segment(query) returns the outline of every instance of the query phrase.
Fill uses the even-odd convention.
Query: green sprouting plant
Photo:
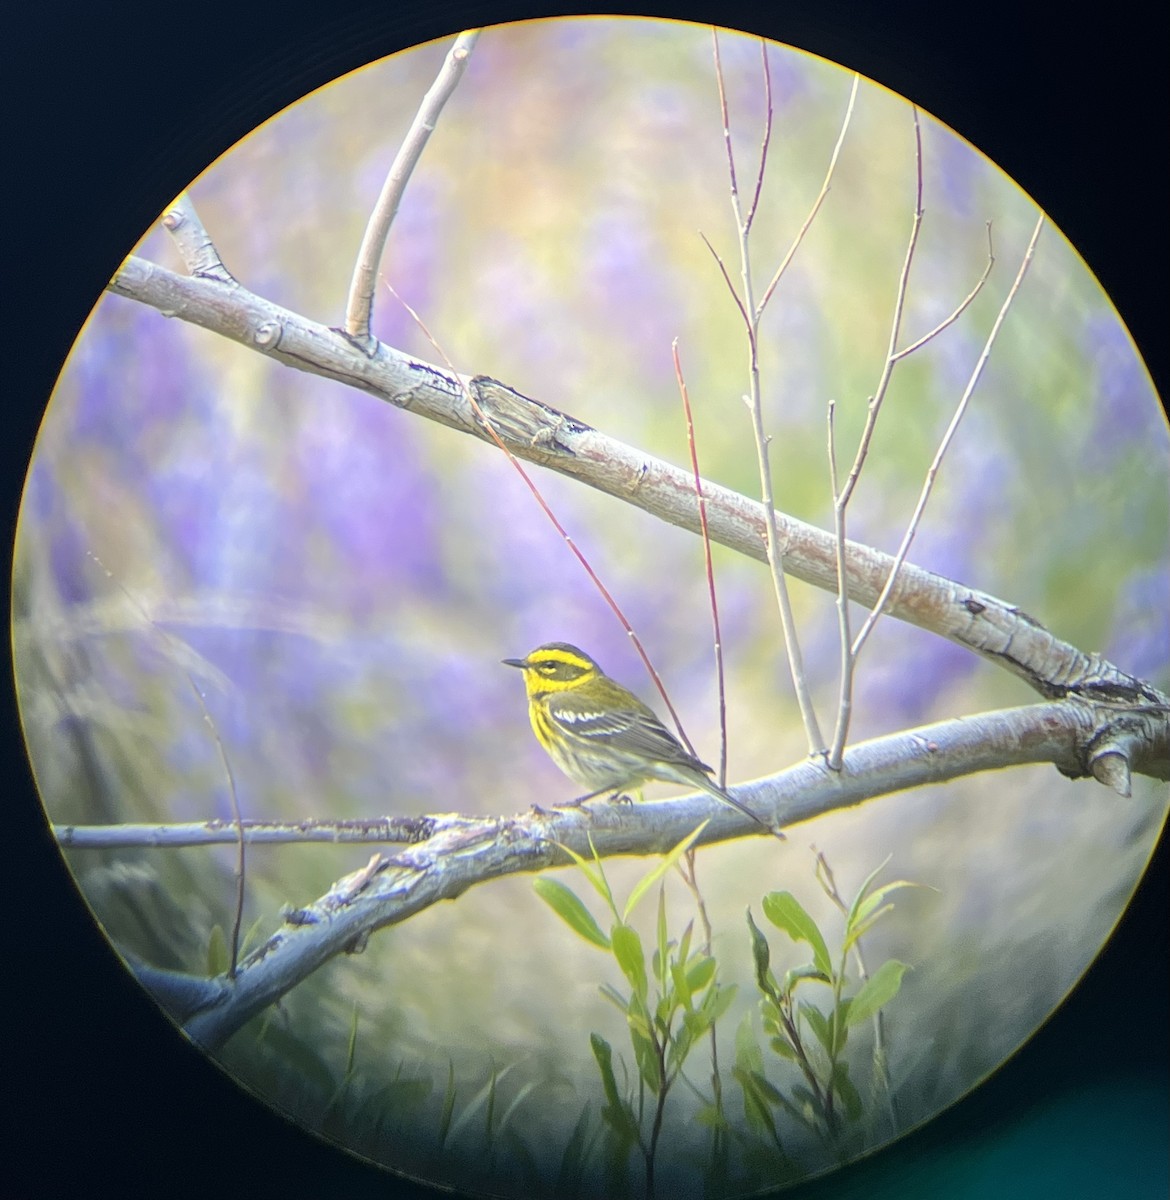
[[[869,875],[847,908],[840,900],[823,857],[818,856],[818,881],[845,914],[844,934],[835,959],[816,921],[789,891],[775,891],[762,900],[763,915],[795,943],[805,943],[812,951],[812,961],[788,970],[779,982],[771,970],[771,947],[748,910],[747,914],[764,1028],[774,1055],[796,1065],[804,1079],[786,1093],[766,1080],[763,1056],[746,1027],[739,1032],[734,1074],[743,1089],[746,1121],[755,1131],[781,1148],[774,1114],[780,1109],[830,1142],[837,1145],[847,1124],[859,1122],[865,1109],[845,1056],[851,1030],[864,1022],[875,1022],[875,1071],[881,1075],[884,1052],[880,1028],[880,1011],[898,994],[907,964],[890,958],[870,974],[859,963],[859,985],[852,991],[847,967],[850,952],[859,957],[859,939],[894,906],[886,898],[897,889],[916,885],[902,879],[870,890],[881,866]],[[818,1005],[808,998],[813,985],[828,988],[828,1004]]]
[[[706,1036],[734,999],[736,987],[718,983],[716,958],[693,945],[693,921],[675,938],[670,937],[662,880],[698,838],[706,822],[670,850],[634,887],[620,911],[597,854],[589,861],[565,847],[613,916],[608,935],[569,886],[547,876],[535,880],[536,892],[582,939],[611,954],[630,988],[626,995],[608,983],[599,989],[625,1016],[637,1076],[619,1083],[612,1046],[596,1032],[590,1035],[591,1046],[600,1074],[605,1100],[601,1115],[609,1135],[609,1178],[617,1192],[635,1147],[644,1162],[646,1195],[653,1195],[656,1154],[669,1094],[695,1044]],[[655,885],[659,885],[655,946],[648,961],[640,934],[629,922],[634,909]]]

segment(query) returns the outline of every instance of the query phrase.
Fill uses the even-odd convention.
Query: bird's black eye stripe
[[[548,660],[535,663],[535,669],[546,678],[564,681],[575,680],[587,672],[579,665],[567,662],[554,660]]]

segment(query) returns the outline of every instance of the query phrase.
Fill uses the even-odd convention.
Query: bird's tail
[[[777,827],[769,823],[711,780],[704,777],[700,782],[709,793],[748,816],[763,828],[780,840],[787,840],[783,832]]]

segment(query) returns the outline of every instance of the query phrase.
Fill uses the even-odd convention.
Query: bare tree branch
[[[434,831],[434,818],[399,815],[395,816],[332,820],[317,819],[272,821],[244,819],[239,822],[219,819],[166,824],[148,823],[85,826],[58,824],[53,827],[58,843],[65,849],[105,850],[133,848],[175,848],[235,844],[241,839],[253,845],[324,843],[335,844],[410,844],[426,840]]]
[[[805,670],[785,572],[784,552],[781,547],[776,519],[770,459],[770,438],[764,428],[759,361],[759,329],[762,307],[756,305],[750,250],[750,220],[745,220],[738,190],[723,71],[720,56],[717,30],[712,29],[714,62],[727,158],[731,206],[735,222],[740,260],[742,299],[736,294],[722,260],[716,254],[716,261],[744,318],[748,347],[748,371],[749,391],[744,397],[750,417],[757,457],[765,535],[765,547],[780,618],[789,669],[811,756],[822,754],[825,748]],[[759,196],[767,163],[767,139],[760,155],[752,212]],[[767,102],[771,108],[770,75],[765,52],[764,65]]]
[[[366,391],[395,406],[486,441],[491,440],[463,394],[467,383],[496,432],[516,456],[578,480],[667,522],[698,533],[700,521],[692,474],[609,436],[568,415],[482,375],[459,378],[441,368],[380,344],[374,356],[366,356],[341,334],[272,303],[242,288],[183,276],[132,255],[111,281],[109,290],[215,332],[287,365]],[[888,598],[887,613],[961,645],[1017,675],[1047,699],[1078,693],[1135,704],[1164,704],[1168,700],[1156,688],[1121,671],[1099,655],[1085,653],[1057,638],[1017,606],[906,562]],[[734,491],[703,480],[711,539],[762,562],[766,561],[763,505]],[[831,534],[777,512],[777,531],[787,573],[828,592],[837,589],[836,538]],[[848,597],[871,609],[891,576],[894,558],[859,543],[847,542]]]
[[[385,179],[382,190],[369,219],[357,258],[346,304],[345,332],[367,352],[375,347],[370,328],[376,276],[390,228],[410,177],[436,125],[440,113],[460,81],[480,31],[472,30],[460,34],[445,59],[443,65],[423,100]]]
[[[455,899],[474,885],[507,875],[536,872],[570,863],[562,845],[589,856],[644,855],[665,852],[707,820],[698,844],[710,844],[756,833],[759,827],[741,813],[701,793],[670,800],[629,805],[611,804],[507,818],[431,817],[430,837],[388,856],[376,855],[364,868],[334,885],[324,897],[287,915],[284,926],[241,962],[235,979],[191,980],[186,976],[143,970],[139,975],[163,1003],[179,995],[187,1033],[206,1047],[218,1047],[247,1021],[335,955],[361,948],[372,932],[407,919],[439,901]],[[786,827],[896,791],[950,780],[985,770],[1033,763],[1053,763],[1067,774],[1084,774],[1102,710],[1089,704],[1067,701],[1039,704],[944,722],[855,745],[846,752],[843,772],[830,772],[821,761],[806,761],[783,772],[733,789],[735,796]]]
[[[942,460],[953,438],[988,359],[1008,311],[1021,285],[1031,263],[1044,222],[1044,214],[1040,213],[1016,276],[1003,302],[976,363],[928,470],[922,489],[901,544],[895,556],[893,569],[877,600],[853,643],[852,654],[855,659],[883,612],[890,594],[896,583],[897,574],[909,551],[934,484]]]
[[[860,76],[855,74],[842,124],[820,189],[805,219],[771,278],[759,302],[756,313],[761,316],[776,288],[811,226],[831,188],[831,183],[852,117],[855,105]]]

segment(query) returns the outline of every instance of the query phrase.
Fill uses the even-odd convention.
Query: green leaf
[[[356,1048],[358,1035],[359,1017],[358,1005],[356,1000],[353,1005],[347,1048],[345,1075],[347,1079],[353,1075],[356,1061]]]
[[[675,846],[633,887],[621,918],[627,922],[630,915],[644,894],[667,873],[691,846],[709,822],[705,819],[697,828]]]
[[[733,984],[717,985],[709,990],[704,998],[702,1008],[707,1014],[712,1025],[721,1018],[732,1004],[738,991],[737,985]]]
[[[605,1095],[608,1103],[617,1105],[620,1101],[612,1065],[612,1048],[606,1039],[595,1033],[591,1033],[590,1038],[591,1048],[598,1065]]]
[[[769,921],[788,934],[793,940],[806,942],[813,950],[814,966],[826,975],[832,975],[832,966],[826,943],[818,927],[813,919],[791,893],[785,891],[770,893],[763,898],[762,908]]]
[[[585,1171],[595,1139],[590,1128],[592,1123],[589,1106],[587,1103],[582,1109],[562,1153],[555,1188],[555,1195],[571,1195],[575,1190],[575,1186]]]
[[[794,1085],[791,1090],[794,1101],[781,1095],[779,1103],[791,1116],[811,1130],[820,1132],[820,1118],[823,1114],[821,1108],[812,1092],[803,1085]]]
[[[668,1075],[673,1076],[677,1070],[684,1063],[696,1040],[706,1032],[707,1024],[696,1011],[685,1015],[682,1027],[676,1032],[669,1045],[667,1052],[667,1067]]]
[[[631,1041],[640,1076],[652,1093],[657,1094],[662,1084],[658,1055],[652,1041],[641,1033],[631,1021],[630,1025]]]
[[[679,963],[684,963],[688,961],[690,954],[690,947],[693,935],[693,920],[688,922],[684,930],[678,946],[678,952],[676,958]]]
[[[455,1079],[453,1061],[449,1059],[449,1072],[440,1119],[439,1130],[439,1144],[441,1148],[444,1144],[450,1129],[456,1097]]]
[[[705,1034],[711,1026],[710,1015],[702,1009],[696,1009],[683,1014],[681,1031],[675,1036],[680,1040],[685,1040],[689,1049],[690,1043]]]
[[[716,960],[698,951],[687,968],[685,975],[689,993],[693,995],[707,987],[715,975],[717,967]]]
[[[596,1033],[590,1033],[591,1048],[598,1065],[607,1102],[602,1111],[603,1120],[625,1141],[636,1142],[638,1138],[638,1126],[632,1110],[619,1095],[612,1065],[612,1048],[606,1040]]]
[[[685,970],[679,962],[672,962],[670,968],[675,997],[680,1005],[689,1010],[692,1006],[692,997]]]
[[[797,1061],[798,1056],[795,1049],[784,1035],[780,1035],[772,1038],[769,1044],[774,1053],[780,1057],[790,1061]]]
[[[831,1055],[833,1051],[833,1040],[830,1019],[814,1006],[803,1002],[800,1006],[800,1012],[805,1022],[811,1030],[822,1047]]]
[[[578,896],[568,887],[556,879],[541,875],[534,882],[534,889],[539,897],[575,932],[585,940],[605,950],[610,950],[610,941]]]
[[[513,1064],[500,1068],[493,1067],[487,1081],[469,1100],[463,1110],[450,1126],[447,1136],[452,1142],[461,1136],[465,1130],[469,1129],[481,1110],[484,1110],[484,1121],[485,1135],[490,1146],[494,1133],[493,1122],[496,1091],[498,1083],[510,1072]]]
[[[616,915],[616,905],[598,855],[590,837],[590,845],[593,852],[593,860],[587,860],[566,844],[557,842],[558,847],[573,859],[591,885],[606,903],[608,908]]]
[[[846,953],[887,913],[896,907],[891,903],[879,907],[868,919],[860,919],[850,928],[846,932],[842,949]]]
[[[751,938],[754,963],[758,988],[766,996],[776,999],[776,982],[770,971],[770,947],[765,937],[756,925],[749,908],[746,914]]]
[[[848,1066],[842,1059],[835,1063],[832,1078],[832,1086],[843,1103],[846,1115],[851,1120],[855,1121],[861,1116],[863,1109],[861,1098],[849,1075]]]
[[[611,984],[606,983],[599,986],[599,990],[603,996],[609,1000],[625,1015],[629,1006],[630,1001],[613,987]]]
[[[206,958],[208,975],[212,977],[225,973],[229,965],[229,958],[225,934],[221,925],[215,924],[211,929],[209,937]]]
[[[885,885],[868,895],[864,895],[864,890],[858,894],[850,910],[846,924],[845,950],[850,948],[858,938],[886,912],[893,908],[892,904],[881,906],[884,898],[894,891],[906,888],[923,886],[908,880],[898,880]]]
[[[908,965],[897,960],[891,959],[884,962],[870,977],[852,999],[846,1018],[849,1025],[855,1025],[872,1017],[887,1003],[896,996],[900,988],[904,972],[908,969]]]
[[[726,1117],[715,1104],[705,1104],[695,1111],[694,1119],[700,1124],[713,1129],[729,1131],[731,1127]]]
[[[731,1073],[740,1085],[743,1094],[745,1118],[749,1126],[758,1132],[768,1134],[773,1141],[777,1141],[778,1135],[772,1113],[772,1107],[776,1102],[770,1094],[775,1091],[761,1073],[736,1066]]]
[[[725,987],[716,987],[708,991],[700,1007],[683,1013],[683,1028],[685,1035],[680,1031],[676,1038],[678,1045],[677,1061],[681,1064],[690,1050],[693,1043],[706,1034],[730,1006],[736,993],[735,985],[729,985]]]
[[[533,1090],[540,1085],[540,1080],[530,1080],[519,1089],[497,1124],[497,1137],[502,1134],[510,1125],[512,1119],[519,1107]]]
[[[635,929],[623,923],[614,926],[611,936],[612,951],[619,966],[634,989],[634,994],[645,1004],[648,993],[648,981],[644,953],[640,937]]]
[[[847,927],[855,920],[859,908],[867,894],[872,883],[889,862],[892,856],[888,854],[884,860],[865,878],[858,890],[850,907],[846,920]]]
[[[669,971],[669,950],[665,900],[665,888],[660,886],[657,919],[657,946],[654,965],[656,977],[664,989]]]
[[[761,1014],[764,1031],[768,1033],[779,1033],[783,1027],[780,1010],[777,1004],[769,998],[762,998],[759,1004],[759,1009]]]
[[[737,1065],[749,1070],[763,1071],[763,1056],[754,1034],[750,1014],[745,1014],[737,1027],[734,1040],[735,1046],[735,1060]]]
[[[649,1016],[636,996],[632,996],[626,1009],[626,1020],[632,1038],[639,1038],[647,1042],[651,1042],[651,1029]]]
[[[808,980],[832,985],[832,979],[814,966],[806,965],[801,967],[792,969],[785,974],[782,991],[783,996],[790,996],[798,983]]]
[[[669,989],[666,993],[661,995],[655,1007],[655,1019],[656,1027],[664,1031],[669,1027],[674,1011],[680,1005],[673,989]]]

